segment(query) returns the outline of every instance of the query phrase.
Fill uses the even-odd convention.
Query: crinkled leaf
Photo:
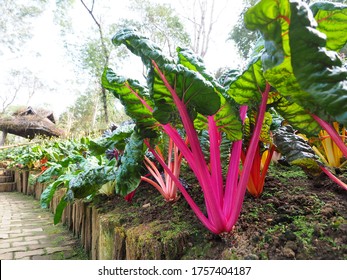
[[[190,112],[190,116],[194,119],[197,113],[204,115],[214,115],[220,107],[220,98],[214,87],[210,82],[203,78],[200,74],[180,65],[170,64],[166,64],[159,69],[164,74],[166,79],[179,97],[186,105]],[[164,117],[157,120],[164,123],[174,120],[178,117],[176,108],[173,101],[172,95],[160,77],[157,71],[155,71],[153,83],[152,96],[156,105],[155,111],[157,110],[163,112],[170,116],[170,119]]]
[[[289,14],[290,12],[289,1],[285,0],[281,0],[277,1],[273,0],[262,0],[248,10],[245,14],[244,21],[247,28],[251,30],[259,30],[262,34],[264,38],[264,45],[265,51],[262,56],[263,66],[265,71],[281,64],[286,56],[290,55],[289,42],[287,34],[289,29]]]
[[[231,104],[227,99],[222,96],[221,97],[221,106],[214,116],[214,119],[219,130],[220,131],[224,133],[228,139],[232,141],[239,140],[242,138],[242,127],[241,122],[239,116],[240,115],[235,112],[236,111],[236,107]]]
[[[115,172],[114,167],[115,161],[113,161],[111,166],[109,165],[96,165],[92,163],[87,163],[83,166],[83,170],[75,175],[69,182],[69,190],[73,192],[74,198],[85,198],[91,195],[95,195],[102,185],[106,183],[115,179]]]
[[[134,130],[134,124],[126,124],[128,125],[123,125],[118,127],[109,135],[105,137],[102,137],[96,140],[90,140],[89,143],[89,148],[91,152],[95,155],[101,155],[105,153],[107,149],[112,149],[116,148],[121,151],[123,151],[125,147],[126,143],[126,139],[130,137]]]
[[[38,182],[40,183],[47,182],[51,181],[54,177],[61,175],[61,173],[63,170],[61,164],[52,162],[50,167],[43,172],[37,179]]]
[[[211,82],[213,82],[215,79],[212,74],[208,71],[201,57],[200,57],[196,54],[190,49],[186,48],[182,48],[178,47],[177,49],[178,57],[178,63],[179,63],[184,66],[191,70],[199,73],[207,80]]]
[[[116,193],[124,196],[128,194],[137,188],[141,180],[141,175],[142,165],[144,158],[144,147],[143,140],[137,132],[135,131],[131,136],[125,148],[123,156],[120,159],[120,164],[116,172],[116,183],[117,181],[116,189]]]
[[[216,124],[220,131],[224,132],[229,140],[238,140],[242,138],[241,129],[241,122],[239,118],[238,107],[235,103],[234,99],[228,98],[225,88],[221,85],[219,83],[207,70],[201,58],[191,51],[192,50],[186,49],[178,48],[178,52],[179,62],[183,65],[191,70],[199,73],[215,87],[215,92],[219,95],[220,101],[220,106],[219,110],[215,113],[214,117]],[[198,115],[194,123],[196,129],[207,129],[207,120],[202,116]],[[235,72],[228,71],[229,76],[223,75],[223,81],[226,82],[231,79],[231,75]]]
[[[263,75],[262,61],[260,59],[262,52],[255,55],[250,61],[248,65],[244,71],[236,77],[234,77],[234,72],[230,72],[233,76],[233,81],[229,84],[227,92],[234,100],[240,104],[245,104],[250,105],[255,104],[259,104],[261,99],[261,94],[265,88],[266,82]]]
[[[314,17],[318,24],[317,30],[323,32],[327,37],[326,48],[335,51],[339,51],[346,44],[347,40],[347,31],[346,33],[347,25],[347,6],[340,3],[326,2],[316,2],[309,6],[312,12]]]
[[[296,102],[302,107],[318,115],[324,119],[335,118],[341,122],[347,121],[345,88],[346,78],[345,71],[341,66],[341,62],[336,54],[325,49],[326,36],[316,29],[317,24],[307,6],[293,1],[285,0],[274,1],[270,0],[264,0],[248,10],[245,16],[245,22],[247,27],[254,30],[258,29],[262,32],[265,42],[265,51],[262,57],[265,78],[276,90],[290,102]],[[317,131],[305,131],[315,135]]]
[[[240,70],[236,69],[229,69],[225,71],[224,71],[218,79],[218,81],[225,89],[229,89],[231,84],[239,77],[241,73]]]
[[[285,97],[281,96],[279,93],[274,91],[270,93],[268,102],[269,106],[274,107],[277,112],[292,126],[296,129],[310,136],[315,136],[321,128],[317,122],[313,119],[309,112],[296,103],[292,101],[288,101]]]
[[[42,208],[48,208],[51,201],[54,195],[54,194],[58,188],[64,186],[68,185],[68,183],[73,177],[73,175],[68,173],[69,174],[64,174],[60,176],[57,180],[52,183],[45,189],[41,195],[40,200],[40,204]]]
[[[196,72],[190,70],[182,65],[176,64],[173,60],[166,57],[158,46],[157,46],[147,38],[143,36],[133,29],[123,29],[116,34],[112,40],[115,45],[123,44],[132,52],[136,55],[141,57],[148,70],[147,80],[151,96],[155,104],[154,113],[155,118],[160,122],[165,124],[178,118],[176,107],[173,102],[171,94],[159,74],[158,70],[154,68],[154,63],[156,64],[178,96],[183,100],[190,112],[190,116],[194,119],[198,113],[205,115],[212,115],[219,109],[220,103],[219,97],[215,91],[213,85]]]
[[[169,63],[173,63],[173,60],[165,56],[161,49],[152,41],[146,37],[140,34],[136,29],[132,28],[124,28],[117,32],[112,39],[112,43],[116,46],[123,44],[134,54],[140,57],[149,71],[152,67],[152,60],[156,61],[156,62],[160,67],[165,64]]]
[[[284,126],[275,131],[273,138],[278,150],[284,155],[289,163],[293,165],[298,165],[311,175],[317,175],[321,173],[319,160],[310,146],[303,138],[295,134],[293,129],[289,126]]]
[[[272,141],[270,134],[270,129],[272,122],[272,116],[269,112],[265,112],[264,120],[262,125],[260,137],[260,141],[268,144],[273,142]],[[245,120],[244,131],[244,141],[248,142],[252,135],[251,131],[252,132],[255,126],[257,113],[254,111],[248,111],[247,116]]]
[[[294,2],[291,5],[291,23],[289,31],[291,52],[293,71],[298,82],[301,88],[309,94],[309,100],[305,100],[305,105],[318,115],[322,116],[321,110],[325,111],[339,122],[347,126],[347,69],[344,67],[340,58],[336,52],[326,50],[326,36],[316,29],[317,25],[306,5]]]
[[[157,135],[155,133],[157,121],[153,117],[151,110],[154,107],[148,95],[148,89],[140,84],[138,81],[129,79],[128,81],[123,77],[119,76],[114,73],[112,69],[109,68],[104,71],[102,78],[102,86],[111,91],[121,102],[125,107],[126,114],[132,118],[135,122],[137,126],[140,130],[143,137],[153,137]],[[145,101],[150,108],[146,107],[143,102]]]
[[[70,154],[60,161],[59,160],[60,165],[64,168],[67,168],[73,164],[83,162],[85,159],[82,155],[78,154]]]

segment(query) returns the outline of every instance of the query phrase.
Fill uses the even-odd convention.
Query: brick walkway
[[[40,208],[39,202],[28,196],[15,192],[0,192],[0,218],[1,222],[0,229],[0,260],[15,260],[20,259],[24,260],[60,259],[86,259],[86,256],[82,249],[79,245],[77,241],[68,230],[61,225],[53,226],[53,215],[47,210]]]

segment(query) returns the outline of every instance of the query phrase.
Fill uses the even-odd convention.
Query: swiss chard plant
[[[347,146],[331,124],[336,121],[345,126],[347,122],[347,70],[337,52],[346,44],[347,38],[345,32],[347,25],[347,6],[333,3],[315,3],[310,7],[301,1],[285,0],[262,0],[248,10],[245,16],[246,26],[250,29],[260,31],[264,40],[264,51],[261,58],[264,78],[276,90],[273,96],[276,104],[276,110],[295,128],[309,136],[317,136],[321,128],[326,131],[345,157],[347,157]],[[332,178],[335,176],[321,164],[320,168]]]
[[[331,138],[331,136],[325,130],[321,130],[317,138],[310,139],[313,148],[315,152],[326,165],[332,168],[340,169],[344,167],[347,161],[347,158],[345,158],[341,150]],[[336,131],[343,142],[347,145],[347,132],[346,128],[340,125],[336,121],[332,125]]]
[[[124,166],[130,166],[126,169],[136,172],[139,167],[134,165],[132,160],[139,156],[143,161],[143,156],[138,147],[143,147],[142,141],[138,141],[137,133],[134,133],[134,125],[127,125],[119,127],[107,136],[94,140],[87,138],[82,138],[79,146],[76,140],[74,145],[64,145],[58,142],[56,144],[60,149],[56,158],[48,163],[50,167],[42,173],[38,179],[39,182],[51,182],[41,196],[41,206],[47,208],[56,191],[62,187],[66,190],[65,194],[61,199],[55,211],[55,223],[59,222],[64,209],[69,202],[79,199],[91,198],[101,192],[109,195],[114,194],[117,180],[124,176]],[[123,161],[123,168],[119,168],[120,161]],[[108,152],[107,151],[112,151],[112,158]],[[129,185],[133,180],[127,180]],[[115,153],[115,151],[122,151],[122,153]],[[132,184],[139,184],[138,180]],[[71,141],[66,142],[71,144]]]
[[[144,163],[147,169],[150,173],[154,179],[154,180],[146,176],[141,176],[141,180],[146,182],[155,187],[162,195],[167,202],[176,201],[178,198],[177,186],[165,169],[165,167],[162,173],[158,168],[155,162],[145,155]],[[168,137],[162,137],[162,142],[156,145],[154,149],[157,154],[163,162],[167,161],[166,165],[170,170],[175,177],[179,179],[182,162],[183,156],[182,154],[174,143],[171,138],[165,139]],[[166,148],[167,141],[168,143],[166,152]],[[167,159],[164,158],[167,156]]]
[[[347,191],[347,184],[335,176],[333,176],[331,171],[329,170],[329,166],[325,166],[321,160],[321,158],[317,156],[317,152],[313,149],[307,140],[305,136],[295,133],[295,130],[290,126],[284,126],[275,131],[274,138],[274,142],[282,153],[286,155],[286,160],[292,165],[296,165],[302,168],[305,172],[311,176],[318,176],[322,171],[333,181],[341,187]]]
[[[116,46],[123,44],[136,55],[140,56],[147,69],[147,85],[143,86],[137,81],[121,77],[114,73],[110,68],[106,69],[102,77],[103,86],[108,89],[125,105],[127,113],[134,120],[146,146],[170,177],[202,223],[211,231],[217,234],[231,231],[237,220],[240,213],[254,157],[257,149],[268,98],[271,86],[262,79],[258,82],[251,73],[259,73],[250,69],[238,75],[229,75],[229,80],[240,79],[249,72],[253,83],[251,89],[247,89],[247,83],[243,84],[244,88],[237,87],[237,91],[248,90],[248,94],[253,98],[253,104],[258,104],[258,112],[253,132],[250,138],[248,150],[240,173],[239,168],[241,163],[242,145],[242,127],[246,116],[247,106],[239,106],[225,88],[218,83],[208,72],[200,59],[189,51],[185,49],[178,49],[178,59],[174,60],[166,57],[156,45],[132,29],[122,29],[111,39]],[[167,134],[178,149],[195,175],[204,195],[205,211],[200,209],[192,197],[152,145],[151,137],[155,137],[159,130]],[[223,133],[230,140],[231,146],[226,177],[223,176],[220,147]],[[209,162],[206,161],[202,146],[199,140],[199,132],[204,130],[208,131],[209,141]],[[178,131],[183,129],[188,141],[184,140]]]

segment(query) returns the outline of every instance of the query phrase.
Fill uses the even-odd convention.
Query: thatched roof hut
[[[29,107],[23,110],[20,110],[10,116],[6,116],[0,117],[0,131],[4,131],[6,133],[14,134],[22,137],[32,139],[37,135],[54,136],[58,137],[63,135],[63,131],[56,126],[54,117],[52,112],[41,109],[34,110],[33,108]]]

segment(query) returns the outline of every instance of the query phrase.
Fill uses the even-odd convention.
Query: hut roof
[[[23,137],[31,139],[38,135],[53,136],[59,136],[63,135],[63,131],[56,126],[54,117],[52,112],[41,109],[34,110],[31,106],[23,110],[18,111],[10,116],[0,117],[0,130]]]

